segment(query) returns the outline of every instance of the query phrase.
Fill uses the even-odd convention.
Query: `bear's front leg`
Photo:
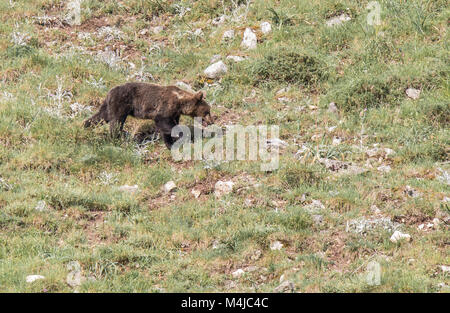
[[[171,134],[172,132],[172,128],[176,126],[177,125],[175,121],[173,119],[169,118],[164,118],[156,117],[155,120],[155,124],[159,130],[166,145],[168,149],[172,149],[171,148],[174,142],[174,139]]]

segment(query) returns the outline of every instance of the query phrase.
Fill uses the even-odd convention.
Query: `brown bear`
[[[122,131],[127,116],[131,116],[142,119],[153,119],[157,128],[160,132],[167,147],[170,149],[175,139],[171,135],[172,128],[179,124],[181,114],[193,117],[201,117],[203,122],[203,127],[213,123],[213,119],[210,113],[210,107],[204,99],[204,94],[201,92],[194,94],[183,90],[175,86],[162,86],[146,83],[127,83],[112,88],[108,93],[98,112],[83,123],[85,128],[101,123],[102,120],[110,124],[110,131],[112,136],[117,135],[118,131]]]

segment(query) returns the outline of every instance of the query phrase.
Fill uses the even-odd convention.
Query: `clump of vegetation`
[[[285,49],[271,50],[263,59],[255,62],[252,67],[252,73],[254,77],[254,81],[256,85],[273,82],[288,84],[294,84],[303,85],[307,87],[312,87],[316,85],[327,77],[327,65],[317,57],[312,55],[297,52]]]
[[[323,180],[323,175],[319,168],[312,166],[308,166],[303,164],[299,165],[295,164],[296,165],[290,165],[282,170],[280,175],[282,180],[286,185],[287,187],[292,188],[297,188],[303,186],[316,186]]]

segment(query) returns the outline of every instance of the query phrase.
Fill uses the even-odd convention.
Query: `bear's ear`
[[[201,101],[203,99],[204,95],[202,91],[200,91],[196,93],[194,97],[197,101]]]

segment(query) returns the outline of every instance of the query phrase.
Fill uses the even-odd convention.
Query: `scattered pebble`
[[[450,266],[445,265],[441,265],[440,268],[441,269],[443,273],[450,273]]]
[[[405,188],[404,193],[413,198],[416,198],[420,196],[421,194],[411,187],[407,185]]]
[[[280,241],[276,241],[274,242],[270,245],[270,249],[273,250],[281,250],[283,246],[283,245]]]
[[[200,194],[201,196],[201,191],[194,189],[192,189],[191,191],[191,195],[192,193],[196,199],[199,198]]]
[[[30,275],[26,277],[26,282],[28,283],[32,283],[37,280],[44,279],[45,279],[45,277],[41,275]]]
[[[216,18],[212,20],[212,24],[216,26],[222,25],[225,22],[226,18],[223,14],[222,16]]]
[[[213,63],[215,63],[221,60],[221,55],[219,54],[215,54],[217,55],[213,55],[210,61],[211,65]]]
[[[195,92],[190,85],[187,84],[181,81],[178,81],[175,85],[181,89],[182,89],[189,92],[194,93],[195,93]]]
[[[232,275],[234,278],[238,278],[242,276],[245,273],[244,270],[240,269],[237,270],[232,273]]]
[[[406,95],[410,98],[414,100],[417,100],[420,96],[421,91],[417,89],[413,88],[410,88],[406,89]]]
[[[336,104],[333,102],[331,102],[328,107],[328,112],[333,113],[337,113],[338,111]]]
[[[162,27],[164,26],[154,26],[156,27],[151,27],[150,29],[153,33],[157,35],[158,34],[162,32],[164,28]]]
[[[377,166],[377,170],[384,173],[389,173],[391,171],[391,167],[388,165],[382,165],[378,167]]]
[[[217,181],[215,185],[215,190],[214,192],[216,197],[220,197],[227,194],[231,193],[233,190],[234,183],[231,181]]]
[[[394,222],[388,217],[384,217],[370,218],[363,217],[347,221],[346,228],[346,232],[350,232],[359,234],[363,235],[373,231],[377,229],[384,229],[390,231],[396,231],[401,225],[401,224]]]
[[[35,208],[36,211],[42,212],[46,210],[46,202],[42,200],[40,200],[37,204]]]
[[[350,20],[351,20],[351,17],[345,14],[340,14],[342,15],[336,16],[331,18],[326,21],[326,25],[330,27],[337,26],[341,25],[341,24]]]
[[[235,35],[235,31],[233,30],[228,30],[223,33],[222,40],[231,40],[233,39]]]
[[[240,62],[245,60],[246,59],[240,56],[227,56],[226,58],[227,60],[231,60],[235,62]]]
[[[251,49],[255,49],[257,45],[257,37],[255,33],[250,28],[246,28],[241,46],[244,48],[251,50]]]
[[[168,182],[163,186],[163,190],[165,193],[169,193],[175,190],[176,188],[176,183],[175,185],[174,181],[170,181]]]
[[[224,62],[223,61],[219,61],[211,65],[207,68],[205,69],[204,74],[209,78],[214,79],[219,78],[225,74],[227,73],[228,69]]]
[[[123,192],[127,192],[131,194],[132,194],[138,191],[139,188],[138,185],[128,186],[130,185],[122,185],[124,186],[120,186],[118,189]]]
[[[411,240],[411,236],[409,234],[403,233],[397,230],[393,234],[390,238],[390,241],[394,243],[395,243],[402,240],[410,241]]]
[[[278,293],[287,292],[294,292],[295,288],[294,284],[291,282],[287,280],[285,280],[278,286],[274,289],[274,292]]]
[[[271,32],[272,31],[272,27],[270,23],[268,22],[262,22],[260,25],[261,31],[263,34],[267,34]]]

